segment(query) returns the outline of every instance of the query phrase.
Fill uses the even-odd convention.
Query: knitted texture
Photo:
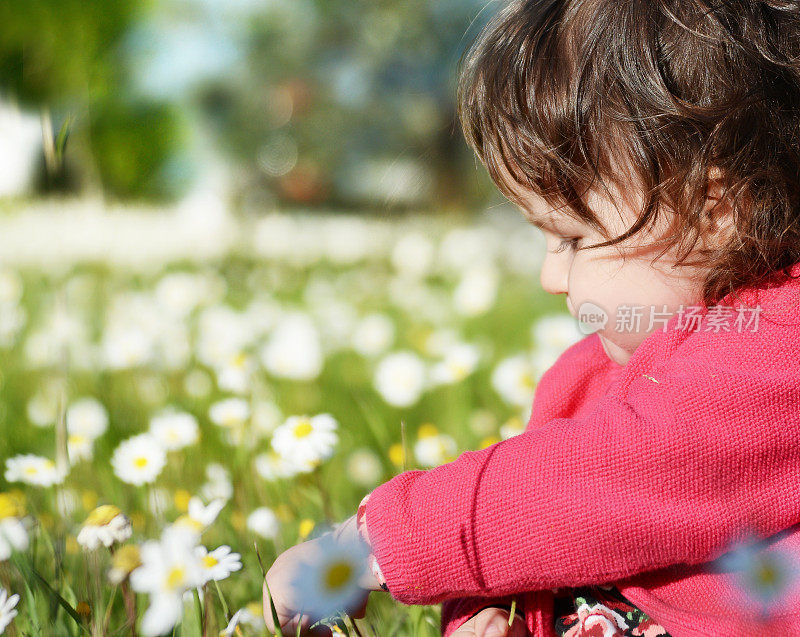
[[[769,628],[758,623],[759,609],[736,584],[735,573],[715,572],[708,564],[751,533],[765,539],[787,529],[768,549],[800,552],[800,502],[800,281],[779,279],[720,302],[733,308],[761,308],[756,329],[723,329],[705,309],[701,314],[718,330],[681,329],[681,314],[645,338],[624,368],[608,360],[596,333],[571,346],[540,379],[526,432],[479,451],[465,452],[455,461],[430,470],[405,472],[374,489],[366,505],[366,520],[373,551],[393,598],[410,605],[443,603],[443,633],[447,635],[483,604],[517,594],[531,635],[552,636],[552,588],[615,583],[628,598],[676,637],[703,635],[800,635],[800,593],[788,594]],[[800,277],[800,263],[789,274]],[[631,502],[641,505],[632,516]]]

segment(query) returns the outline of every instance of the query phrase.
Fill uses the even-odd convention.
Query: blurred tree
[[[80,0],[6,0],[0,4],[0,86],[24,107],[38,109],[43,113],[44,149],[48,175],[41,185],[45,188],[73,188],[98,178],[106,194],[122,197],[170,198],[177,194],[176,186],[154,177],[168,167],[180,145],[181,128],[179,114],[167,105],[153,101],[146,105],[131,92],[128,66],[121,46],[128,31],[152,6],[152,0],[105,0],[99,3]],[[49,151],[54,153],[66,139],[65,123],[71,121],[70,142],[65,153],[53,159],[47,156]]]
[[[456,71],[461,53],[491,14],[481,10],[484,0],[271,0],[251,15],[246,36],[246,58],[237,72],[203,87],[198,98],[228,152],[242,163],[248,176],[242,187],[256,204],[289,202],[318,203],[342,207],[396,208],[425,207],[460,209],[485,203],[492,186],[482,171],[476,169],[474,157],[464,142],[455,115]]]
[[[493,188],[463,140],[455,115],[456,73],[460,56],[492,13],[484,0],[107,0],[101,3],[79,0],[7,0],[0,4],[0,88],[43,113],[45,157],[50,168],[42,186],[57,189],[97,185],[113,197],[171,199],[184,192],[199,164],[198,142],[210,122],[216,145],[239,165],[238,200],[254,210],[281,203],[376,209],[427,208],[456,210],[483,205]],[[72,120],[65,154],[65,121]]]

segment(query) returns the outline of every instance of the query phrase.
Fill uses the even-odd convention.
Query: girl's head
[[[575,315],[584,303],[595,303],[610,314],[610,323],[601,333],[608,354],[622,364],[648,332],[663,325],[650,312],[676,311],[680,305],[714,305],[742,287],[756,285],[800,259],[800,2],[787,0],[512,0],[498,13],[464,57],[459,88],[459,113],[465,136],[503,193],[518,205],[535,224],[547,219],[548,253],[542,268],[542,284],[550,293],[567,293],[570,310]],[[642,306],[639,329],[617,330],[618,306]]]

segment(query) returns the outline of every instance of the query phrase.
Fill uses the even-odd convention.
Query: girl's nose
[[[541,267],[540,280],[543,289],[550,294],[568,293],[569,256],[561,254],[555,254],[548,252]]]

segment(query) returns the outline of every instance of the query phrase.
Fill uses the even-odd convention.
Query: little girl
[[[519,614],[508,634],[548,637],[800,635],[800,576],[787,582],[767,608],[740,586],[740,575],[718,559],[748,539],[763,540],[762,555],[800,558],[800,355],[800,126],[800,2],[787,0],[511,0],[486,28],[465,58],[459,90],[460,117],[466,137],[499,187],[545,235],[548,251],[540,273],[543,288],[565,296],[570,313],[596,331],[570,347],[540,379],[526,432],[428,471],[408,471],[377,487],[332,535],[339,542],[359,540],[372,552],[355,612],[362,612],[369,590],[383,589],[405,604],[442,604],[443,635],[506,635],[512,600]],[[320,546],[315,539],[280,554],[266,578],[284,628],[308,627],[302,592],[291,585],[290,572]]]

